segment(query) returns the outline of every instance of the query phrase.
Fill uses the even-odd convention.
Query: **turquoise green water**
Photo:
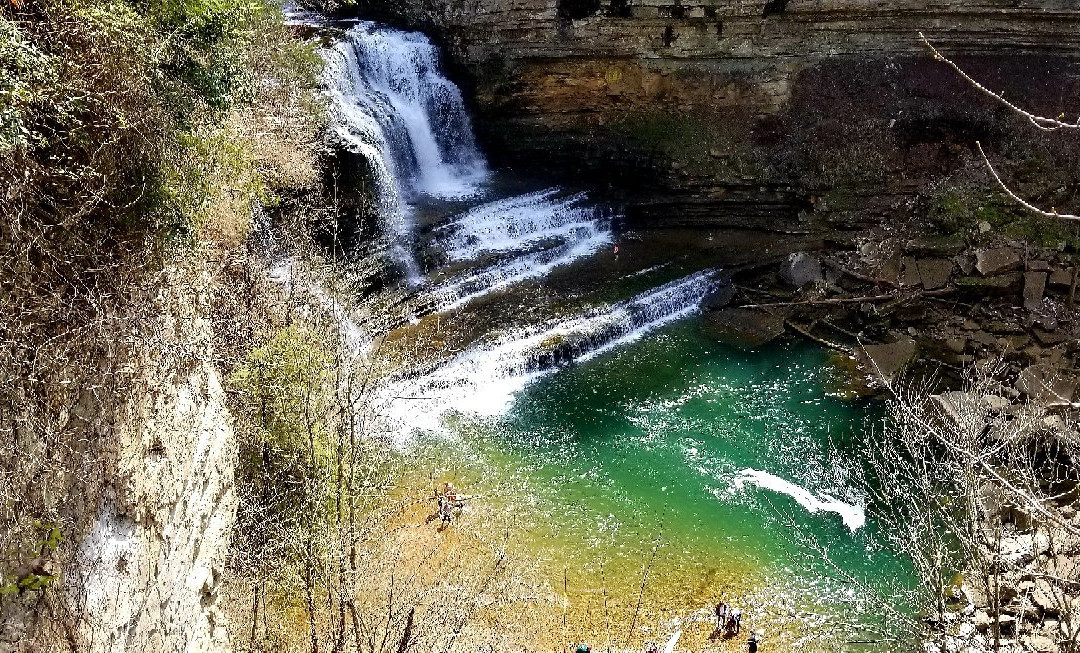
[[[785,494],[734,481],[743,469],[761,470],[804,488],[820,499],[825,495],[857,507],[865,500],[851,484],[849,473],[859,465],[860,442],[866,430],[880,426],[880,407],[833,398],[828,391],[834,374],[823,351],[799,342],[787,342],[762,351],[738,350],[709,339],[697,317],[670,326],[600,357],[546,376],[521,393],[507,415],[495,421],[457,420],[453,430],[458,441],[433,443],[433,473],[449,472],[470,492],[482,494],[472,510],[501,512],[513,541],[543,561],[549,581],[569,602],[581,629],[596,628],[600,620],[598,591],[607,594],[605,626],[620,609],[623,620],[636,618],[658,633],[669,620],[709,607],[721,596],[746,608],[749,623],[785,633],[790,642],[827,633],[820,621],[841,615],[856,622],[879,624],[881,609],[863,592],[841,583],[820,554],[824,545],[836,566],[867,583],[897,605],[903,605],[898,589],[910,584],[910,572],[875,541],[873,520],[852,532],[834,512],[812,512]],[[859,629],[845,628],[841,639],[857,638]]]

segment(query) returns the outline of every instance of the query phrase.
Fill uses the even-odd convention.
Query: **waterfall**
[[[411,284],[419,283],[420,269],[411,250],[414,227],[408,202],[419,195],[445,199],[473,196],[487,175],[487,166],[477,147],[470,120],[459,89],[441,73],[437,48],[423,35],[361,23],[347,31],[344,37],[322,53],[326,62],[323,81],[332,104],[332,129],[346,149],[363,157],[371,168],[377,207],[393,258],[404,267]]]
[[[586,194],[580,193],[560,198],[558,187],[503,199],[474,208],[454,220],[445,229],[451,233],[441,241],[449,258],[454,261],[475,260],[485,253],[521,250],[545,241],[582,239],[606,229],[601,210],[597,207],[583,205]]]
[[[617,346],[634,341],[662,326],[698,311],[701,298],[716,286],[717,270],[707,270],[671,282],[605,308],[513,333],[473,347],[422,375],[399,379],[384,389],[381,414],[385,417],[385,427],[399,443],[405,441],[413,429],[436,430],[443,415],[453,412],[490,416],[502,414],[512,401],[515,394],[530,383],[566,364],[586,361]]]

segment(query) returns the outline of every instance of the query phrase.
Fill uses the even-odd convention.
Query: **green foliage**
[[[25,114],[31,110],[36,99],[35,88],[55,82],[56,68],[54,59],[26,39],[13,22],[0,14],[0,152],[16,147],[24,147],[39,144],[39,136],[31,131]]]
[[[1038,215],[1026,210],[1001,192],[987,192],[980,187],[949,186],[932,196],[927,215],[930,224],[941,233],[948,235],[967,234],[978,235],[977,226],[984,221],[991,227],[990,235],[1002,233],[1038,246],[1054,248],[1063,246],[1074,251],[1080,250],[1080,232],[1075,224]]]
[[[334,361],[318,334],[302,327],[290,326],[279,331],[267,344],[252,351],[243,365],[230,378],[243,400],[245,410],[265,433],[268,446],[277,454],[292,458],[307,456],[314,462],[327,433],[326,420],[331,404]]]
[[[17,206],[19,190],[30,196],[48,193],[50,201],[40,206],[57,221],[68,221],[64,214],[91,215],[98,207],[104,215],[90,219],[99,230],[104,223],[127,232],[156,231],[168,242],[189,242],[220,215],[230,224],[220,231],[243,238],[252,203],[268,199],[254,142],[255,119],[245,132],[232,115],[259,102],[272,105],[258,108],[262,115],[279,108],[261,87],[288,82],[292,100],[317,84],[318,63],[312,47],[297,42],[282,27],[279,7],[261,0],[46,0],[0,15],[0,158],[9,158],[0,169],[0,179],[18,191],[7,198]],[[281,108],[291,117],[322,109],[310,100],[306,106]],[[18,178],[8,176],[15,170],[27,171]]]
[[[33,520],[32,529],[39,539],[23,550],[8,551],[7,556],[17,563],[22,561],[22,565],[16,564],[14,572],[0,574],[0,596],[25,592],[45,590],[59,579],[57,575],[47,572],[44,563],[47,557],[54,553],[65,539],[58,527]]]

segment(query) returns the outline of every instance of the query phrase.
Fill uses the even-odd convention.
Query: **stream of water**
[[[604,611],[645,606],[641,632],[671,632],[674,618],[697,614],[723,596],[746,607],[749,624],[791,647],[814,639],[806,634],[830,621],[876,621],[874,604],[832,577],[818,547],[828,546],[832,563],[853,574],[888,582],[906,579],[904,567],[877,546],[863,497],[849,485],[849,472],[858,462],[860,435],[880,418],[874,407],[844,402],[828,394],[831,370],[823,351],[791,341],[754,353],[725,346],[711,337],[698,304],[723,281],[706,256],[640,245],[620,255],[612,225],[617,212],[581,191],[540,185],[506,195],[477,145],[461,93],[442,72],[438,50],[422,35],[358,22],[326,49],[326,82],[339,143],[368,160],[390,263],[397,268],[408,291],[396,305],[402,327],[371,335],[395,363],[386,369],[379,401],[384,418],[379,427],[399,448],[419,451],[432,476],[446,475],[484,497],[457,527],[480,528],[480,511],[500,512],[514,524],[515,541],[538,560],[554,586],[561,583],[580,632],[599,632],[597,587],[604,587]]]

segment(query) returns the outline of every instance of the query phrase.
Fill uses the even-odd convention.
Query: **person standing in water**
[[[728,607],[721,599],[715,607],[716,625],[716,630],[722,630],[726,625],[727,621]]]
[[[742,613],[740,608],[732,608],[729,613],[727,628],[727,632],[729,636],[735,636],[739,634],[741,630],[741,621]]]

